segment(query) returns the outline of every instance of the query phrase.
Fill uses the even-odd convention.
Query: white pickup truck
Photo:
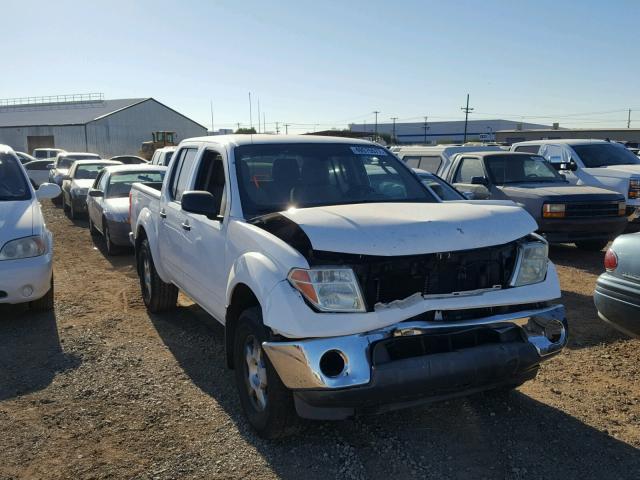
[[[152,313],[175,308],[179,288],[224,325],[228,366],[234,368],[241,403],[251,425],[265,438],[287,434],[298,416],[314,419],[340,419],[362,413],[373,413],[493,388],[511,388],[535,377],[540,363],[562,349],[568,340],[564,307],[550,302],[560,296],[557,274],[547,255],[548,244],[534,233],[537,223],[522,208],[498,202],[438,201],[402,161],[381,146],[360,140],[307,136],[240,135],[195,138],[182,141],[172,159],[163,184],[134,184],[131,193],[131,225],[143,300]]]
[[[638,213],[640,209],[640,158],[619,143],[593,139],[555,139],[514,143],[511,147],[511,151],[533,153],[543,156],[557,168],[571,184],[599,187],[619,192],[625,196],[629,219],[637,229],[640,225],[640,217]]]

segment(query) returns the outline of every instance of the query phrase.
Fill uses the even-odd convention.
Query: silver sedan
[[[100,173],[89,190],[87,198],[87,205],[89,220],[89,226],[92,236],[103,235],[105,240],[107,255],[113,255],[119,252],[123,247],[130,246],[129,239],[130,226],[129,221],[129,193],[133,183],[161,183],[167,167],[154,165],[118,165],[105,168]]]

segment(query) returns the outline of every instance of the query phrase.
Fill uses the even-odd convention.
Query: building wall
[[[513,143],[523,141],[533,140],[552,139],[607,139],[621,141],[640,142],[640,129],[596,129],[592,130],[580,129],[546,130],[524,130],[520,131],[512,130],[500,131],[496,132],[496,141]]]
[[[89,151],[97,153],[106,158],[116,155],[131,154],[137,154],[140,149],[142,142],[151,140],[151,132],[156,131],[176,131],[178,141],[192,137],[208,135],[206,128],[151,99],[108,116],[94,121],[87,124],[87,134]]]
[[[6,144],[12,147],[14,150],[21,151],[31,154],[32,152],[28,151],[27,138],[30,136],[54,136],[54,148],[61,148],[70,151],[86,151],[85,134],[84,125],[71,125],[69,126],[50,126],[16,127],[0,127],[0,144]]]

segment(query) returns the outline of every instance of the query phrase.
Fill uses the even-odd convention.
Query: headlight
[[[321,311],[332,312],[366,312],[365,306],[355,274],[350,268],[326,268],[300,269],[296,268],[291,270],[288,277],[289,282],[313,305]]]
[[[75,197],[80,196],[86,196],[88,193],[88,189],[86,188],[74,188],[72,189],[71,190],[71,195]]]
[[[519,256],[517,264],[513,286],[521,286],[533,284],[541,282],[545,279],[547,271],[548,259],[548,244],[541,240],[521,244],[519,248]]]
[[[0,251],[0,261],[7,260],[12,260],[39,256],[44,254],[46,251],[46,244],[43,238],[39,236],[31,236],[10,241],[5,244]]]
[[[634,178],[630,180],[629,185],[628,198],[631,199],[639,199],[640,197],[640,179]]]
[[[543,206],[543,218],[565,218],[566,204],[561,204],[545,203]]]

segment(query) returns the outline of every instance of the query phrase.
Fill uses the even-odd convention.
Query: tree
[[[252,128],[238,128],[235,132],[235,134],[255,134],[257,133],[254,127],[250,127]]]

